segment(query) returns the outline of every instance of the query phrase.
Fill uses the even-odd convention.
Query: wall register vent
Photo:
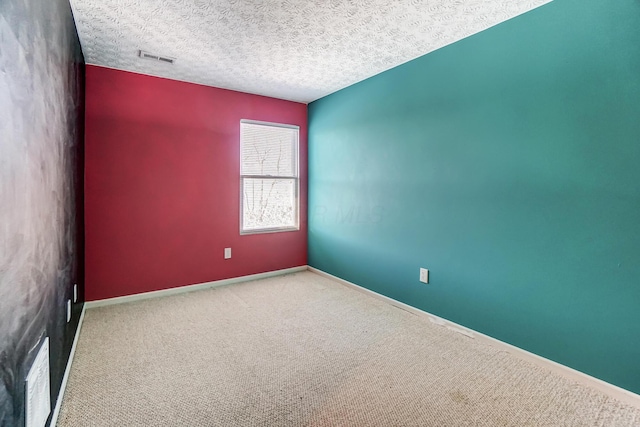
[[[26,414],[25,427],[45,427],[51,409],[50,400],[50,378],[49,355],[49,339],[47,336],[43,342],[33,363],[26,378],[26,394],[25,398],[26,408]]]

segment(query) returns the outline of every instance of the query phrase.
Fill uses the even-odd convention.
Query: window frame
[[[240,198],[239,227],[240,235],[246,235],[298,231],[300,230],[300,164],[299,148],[300,140],[300,126],[295,125],[247,119],[240,119],[239,145],[240,189]],[[293,129],[297,132],[293,143],[292,152],[294,162],[293,175],[289,176],[259,175],[251,174],[243,175],[242,142],[242,124],[248,124]],[[294,182],[294,216],[295,226],[270,227],[251,229],[244,229],[244,203],[245,201],[244,188],[245,179],[271,179],[290,180]]]

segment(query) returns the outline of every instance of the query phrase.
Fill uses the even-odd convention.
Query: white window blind
[[[299,228],[299,208],[298,195],[299,191],[298,158],[299,128],[295,126],[242,120],[240,124],[241,184],[241,234],[290,230]]]

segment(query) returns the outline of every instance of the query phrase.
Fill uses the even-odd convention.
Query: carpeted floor
[[[628,406],[597,391],[578,384],[485,344],[433,324],[425,319],[310,272],[306,272],[181,295],[87,310],[58,423],[60,427],[119,426],[549,426],[640,426],[640,409]]]

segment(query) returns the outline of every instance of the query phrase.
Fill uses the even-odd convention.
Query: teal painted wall
[[[640,1],[557,0],[552,3],[319,100],[309,105],[309,264],[317,268],[640,394]],[[418,267],[430,268],[432,282],[427,286],[418,281]]]

